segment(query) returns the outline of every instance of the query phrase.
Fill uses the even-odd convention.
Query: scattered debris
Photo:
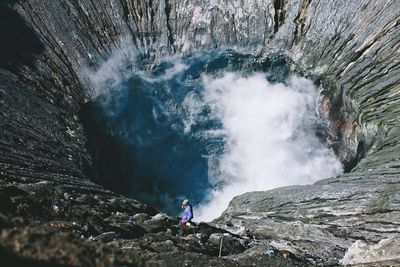
[[[271,257],[275,256],[275,252],[274,248],[270,247],[269,246],[266,252],[267,255]]]
[[[378,263],[384,261],[400,261],[400,241],[399,236],[381,240],[378,244],[369,244],[363,241],[358,240],[351,245],[348,249],[344,257],[340,261],[341,264],[345,265],[364,264],[374,262]],[[379,264],[376,265],[379,266]]]
[[[129,222],[129,224],[133,224],[131,225],[136,224],[136,221],[134,217],[130,217]]]

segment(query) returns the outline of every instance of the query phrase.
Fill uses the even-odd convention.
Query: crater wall
[[[230,48],[250,52],[264,58],[273,52],[285,54],[305,76],[313,78],[321,89],[320,116],[326,120],[326,138],[350,171],[343,176],[322,181],[314,185],[243,195],[235,199],[218,222],[222,224],[236,220],[246,212],[260,214],[274,212],[283,222],[298,220],[306,230],[303,239],[307,239],[309,229],[327,231],[323,243],[337,237],[336,249],[319,252],[321,258],[330,258],[336,252],[340,257],[351,243],[342,239],[351,236],[351,241],[362,238],[372,242],[398,235],[397,229],[382,230],[383,225],[398,225],[399,196],[399,100],[400,2],[395,0],[372,1],[366,0],[349,1],[273,0],[269,1],[253,0],[216,1],[162,0],[158,1],[130,0],[59,0],[3,0],[0,5],[0,171],[3,183],[20,180],[52,180],[67,184],[88,182],[93,173],[94,166],[83,128],[77,116],[79,108],[93,95],[94,85],[86,73],[98,70],[112,55],[119,54],[127,60],[133,70],[147,67],[163,56],[195,53],[203,50]],[[256,232],[261,228],[249,221],[244,225]],[[279,197],[286,191],[292,197],[284,200]],[[333,225],[329,231],[315,225]],[[349,213],[338,213],[335,209],[353,211]],[[311,202],[313,207],[304,204]]]

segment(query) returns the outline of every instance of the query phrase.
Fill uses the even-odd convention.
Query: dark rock
[[[231,234],[227,233],[222,234],[220,233],[215,233],[210,235],[207,242],[220,249],[221,243],[222,240],[222,255],[226,255],[235,254],[243,251],[243,248],[238,239],[233,238]]]
[[[103,233],[95,237],[94,238],[93,240],[105,242],[105,243],[115,240],[113,239],[117,239],[119,236],[117,233],[113,232],[105,232],[107,233]]]
[[[199,241],[196,235],[194,234],[189,234],[183,237],[181,238],[186,241],[190,244],[198,244],[199,242]]]
[[[112,224],[110,225],[113,229],[119,233],[121,238],[130,239],[132,239],[140,237],[144,235],[146,231],[141,227],[137,225],[133,225],[128,223],[122,223],[120,224]]]
[[[0,245],[2,251],[8,254],[8,257],[17,262],[19,261],[29,263],[27,266],[38,266],[40,262],[48,266],[113,266],[118,265],[118,253],[108,246],[94,242],[82,239],[70,233],[66,233],[50,232],[46,229],[34,228],[20,228],[18,229],[4,230],[1,232]],[[130,258],[130,265],[137,265],[141,262],[132,255]],[[89,257],[86,255],[96,255],[96,257]],[[108,257],[114,254],[115,259]],[[14,257],[16,255],[23,256],[20,258]]]
[[[166,224],[158,221],[146,221],[141,225],[147,232],[151,233],[155,233],[163,231],[166,231],[168,227]]]
[[[137,213],[139,214],[135,214],[133,217],[136,222],[136,223],[140,224],[145,222],[146,220],[150,219],[150,216],[148,214],[144,213]]]
[[[207,242],[208,238],[207,236],[201,233],[197,233],[196,236],[198,240],[202,243],[203,243]]]

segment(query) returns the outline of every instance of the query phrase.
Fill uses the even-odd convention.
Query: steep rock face
[[[351,171],[339,177],[323,180],[313,185],[290,187],[264,192],[248,193],[235,198],[217,222],[236,226],[231,229],[240,227],[252,230],[255,235],[266,240],[278,247],[285,247],[300,254],[309,254],[326,262],[333,261],[334,265],[343,257],[347,249],[358,240],[362,240],[366,246],[383,241],[399,239],[399,172],[398,167],[399,157],[397,153],[399,141],[398,101],[399,81],[398,57],[399,53],[399,4],[392,1],[384,1],[377,3],[336,2],[331,4],[315,1],[302,3],[288,3],[286,10],[298,9],[298,12],[286,12],[286,20],[295,23],[284,23],[271,41],[267,43],[264,53],[268,53],[270,49],[282,49],[307,71],[328,79],[332,83],[320,84],[323,88],[320,115],[331,119],[327,141],[332,143],[339,156]],[[394,244],[388,242],[388,246],[376,246],[374,261],[399,260],[399,251],[392,251],[386,255],[384,251],[390,251]],[[369,253],[359,249],[347,252],[344,264],[366,263],[360,260]]]
[[[293,226],[302,228],[297,246],[310,253],[315,248],[309,241],[326,244],[326,248],[316,252],[314,259],[339,259],[354,240],[361,239],[373,242],[398,235],[398,198],[399,94],[399,28],[400,2],[395,0],[379,1],[296,1],[279,0],[211,1],[135,1],[127,0],[95,1],[5,0],[0,3],[0,141],[0,174],[4,185],[21,180],[52,180],[59,184],[90,186],[89,178],[94,167],[91,156],[86,147],[86,137],[77,116],[80,105],[89,99],[96,84],[87,74],[96,70],[113,55],[120,54],[132,69],[141,69],[161,56],[227,47],[249,50],[264,57],[276,51],[287,55],[304,75],[316,78],[322,91],[320,114],[326,121],[326,136],[341,159],[352,172],[308,186],[279,189],[268,192],[249,193],[236,198],[218,222],[241,224],[262,238],[296,240],[289,234]],[[275,232],[278,227],[288,231]],[[118,61],[112,64],[127,66]],[[266,231],[264,224],[272,225]]]
[[[26,173],[62,173],[85,176],[91,168],[90,157],[84,149],[84,134],[75,116],[80,104],[89,98],[93,82],[87,77],[88,70],[96,69],[113,54],[120,53],[131,62],[134,68],[140,68],[152,59],[173,53],[186,53],[218,47],[233,47],[261,52],[265,56],[276,50],[286,54],[309,75],[317,75],[324,81],[330,81],[322,84],[325,94],[322,116],[330,117],[332,141],[337,143],[337,151],[344,161],[352,161],[359,154],[365,153],[377,139],[381,140],[385,132],[396,124],[396,110],[389,111],[385,118],[376,118],[390,106],[395,105],[398,68],[398,13],[399,5],[397,1],[380,1],[376,4],[365,1],[348,2],[300,1],[213,1],[209,3],[204,1],[110,1],[106,3],[87,1],[72,2],[66,1],[53,2],[41,0],[7,1],[2,3],[4,16],[2,31],[3,41],[2,49],[8,56],[2,59],[2,82],[4,99],[14,97],[4,101],[2,110],[4,127],[4,150],[2,163],[11,173],[25,164]],[[31,143],[18,144],[11,140],[14,133],[24,128],[34,129],[32,133],[25,131],[19,135]],[[44,123],[42,128],[50,124],[52,129],[39,129],[39,124],[33,119],[24,118],[35,114],[53,123]],[[56,152],[51,149],[41,152],[53,141],[62,144],[63,148]],[[10,114],[17,114],[26,122],[14,120]],[[10,104],[23,102],[23,94],[28,100],[20,107]],[[34,151],[40,157],[31,157],[25,148]],[[49,154],[60,160],[51,162]],[[390,97],[390,102],[386,105],[380,104]],[[49,110],[54,107],[51,116],[43,110]],[[13,155],[20,154],[18,161]],[[11,112],[13,107],[20,110]],[[14,98],[21,94],[20,100]]]
[[[349,160],[357,153],[363,153],[375,143],[382,140],[381,131],[386,132],[389,127],[396,127],[397,110],[393,104],[399,99],[394,95],[398,89],[398,68],[399,36],[398,25],[399,3],[395,1],[382,1],[378,3],[362,2],[347,2],[323,3],[323,1],[303,1],[303,3],[292,3],[287,6],[286,10],[296,10],[296,12],[286,12],[286,20],[293,22],[283,24],[270,43],[266,45],[265,51],[278,48],[284,50],[299,64],[305,69],[334,82],[333,88],[323,88],[327,91],[333,90],[332,94],[339,95],[342,115],[338,118],[333,118],[333,130],[340,131],[339,137],[342,146],[349,147],[338,154],[342,159]],[[327,101],[326,105],[331,106],[331,113],[335,112],[332,99]],[[386,112],[389,104],[391,106],[390,111]],[[381,103],[388,101],[388,105]]]
[[[352,170],[340,177],[323,180],[313,185],[283,188],[265,192],[248,193],[234,199],[229,207],[217,221],[244,227],[253,230],[256,235],[275,240],[287,240],[294,251],[305,251],[326,261],[341,259],[349,246],[357,240],[362,240],[368,244],[399,238],[399,190],[398,149],[399,131],[398,110],[399,73],[398,62],[400,33],[398,16],[400,11],[400,5],[393,1],[384,1],[377,3],[335,3],[309,2],[287,4],[286,10],[298,9],[298,12],[286,12],[286,20],[295,23],[284,23],[274,37],[266,46],[265,53],[277,48],[282,49],[307,71],[314,73],[334,83],[322,85],[324,89],[320,111],[322,116],[330,117],[330,125],[331,137],[327,138],[333,145],[341,158]],[[390,256],[378,256],[373,260],[380,261],[398,259],[398,251],[392,251]],[[356,258],[342,263],[364,263]],[[379,251],[388,250],[390,246],[381,247]],[[339,104],[340,110],[334,107]]]

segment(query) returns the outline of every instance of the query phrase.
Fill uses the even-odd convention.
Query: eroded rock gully
[[[284,266],[313,264],[336,265],[345,256],[344,264],[364,264],[375,261],[385,264],[394,264],[400,254],[398,247],[400,218],[399,169],[399,90],[400,2],[395,0],[375,1],[258,1],[135,1],[125,0],[97,1],[3,0],[0,4],[0,98],[1,254],[3,258],[18,263],[42,265],[114,266],[148,264],[175,266],[179,264],[197,265],[246,266],[251,264]],[[324,136],[347,166],[348,172],[341,176],[324,180],[312,185],[287,187],[264,192],[252,192],[236,197],[216,223],[219,228],[201,223],[190,232],[179,233],[173,218],[163,216],[147,206],[117,195],[90,182],[93,165],[83,128],[77,116],[80,106],[89,99],[93,85],[86,75],[88,71],[98,69],[112,54],[123,53],[131,63],[131,69],[139,69],[162,56],[173,54],[187,54],[217,48],[236,48],[264,57],[277,53],[285,55],[308,77],[316,77],[322,91],[320,117],[327,119]],[[218,246],[212,241],[224,232],[229,240],[230,250],[223,253],[224,258],[217,258]],[[387,252],[373,258],[365,256],[381,248]],[[126,219],[135,214],[138,221],[135,225],[128,224]],[[272,258],[266,252],[270,246],[276,249]]]

